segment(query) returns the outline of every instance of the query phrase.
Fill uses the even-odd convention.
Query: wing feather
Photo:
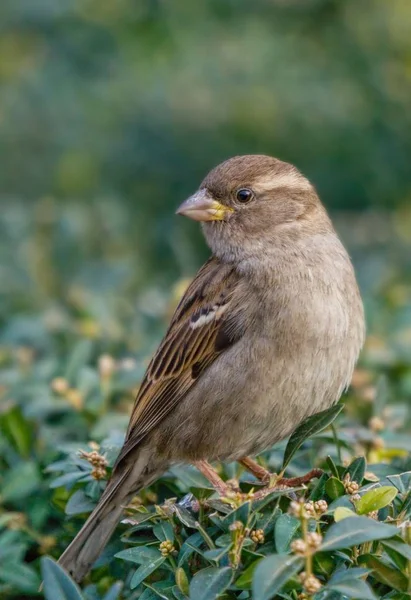
[[[125,443],[117,462],[126,456],[177,404],[188,392],[208,366],[226,349],[242,336],[244,327],[239,318],[240,310],[235,298],[239,285],[239,277],[232,268],[221,263],[214,256],[202,267],[184,295],[175,312],[166,335],[149,365],[138,394],[131,416]]]

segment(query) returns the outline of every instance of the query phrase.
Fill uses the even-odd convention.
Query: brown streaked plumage
[[[139,489],[150,484],[173,463],[212,460],[239,460],[261,451],[288,435],[306,417],[335,403],[349,382],[364,338],[363,310],[351,263],[313,187],[295,167],[270,157],[257,155],[236,157],[219,165],[208,174],[197,191],[177,211],[200,222],[213,256],[200,270],[179,304],[163,341],[148,368],[135,403],[124,444],[107,487],[97,507],[59,561],[78,581],[82,579],[100,553],[118,522],[124,506]]]

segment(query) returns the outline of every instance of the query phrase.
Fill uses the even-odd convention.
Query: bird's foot
[[[303,485],[315,478],[319,478],[323,473],[322,469],[313,469],[304,476],[292,478],[283,478],[280,476],[273,475],[274,483],[271,483],[253,494],[253,500],[259,500],[264,498],[273,492],[286,490],[288,488],[295,488]]]
[[[222,499],[226,499],[229,502],[236,502],[250,500],[258,500],[264,498],[272,492],[300,486],[310,482],[312,479],[320,477],[324,472],[320,469],[313,469],[302,477],[284,478],[280,475],[274,474],[269,471],[250,458],[247,457],[239,461],[244,467],[255,475],[266,486],[256,492],[242,493],[236,480],[223,481],[217,472],[207,461],[201,460],[194,463],[197,468],[211,484]]]
[[[319,478],[323,475],[324,471],[318,468],[315,468],[310,471],[304,475],[300,477],[288,478],[282,478],[278,479],[277,484],[280,485],[284,485],[288,487],[296,487],[308,483],[315,478]]]
[[[255,461],[248,457],[243,458],[239,462],[260,481],[265,485],[264,489],[260,490],[254,494],[254,497],[260,498],[265,496],[273,491],[286,488],[287,487],[297,487],[305,484],[311,481],[312,479],[320,477],[324,472],[320,469],[313,469],[308,473],[301,477],[287,478],[282,477],[282,474],[278,475],[269,471],[260,465]]]

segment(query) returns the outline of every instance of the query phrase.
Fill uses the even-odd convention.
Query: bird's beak
[[[175,214],[183,215],[197,221],[207,221],[224,220],[228,214],[232,213],[234,211],[229,207],[225,206],[212,198],[206,189],[201,189],[180,205]]]

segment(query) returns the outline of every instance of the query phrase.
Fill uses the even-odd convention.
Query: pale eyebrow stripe
[[[312,186],[308,180],[298,173],[289,172],[275,175],[267,175],[260,178],[256,181],[253,187],[258,191],[273,190],[280,188],[288,187],[293,189],[312,190]]]

